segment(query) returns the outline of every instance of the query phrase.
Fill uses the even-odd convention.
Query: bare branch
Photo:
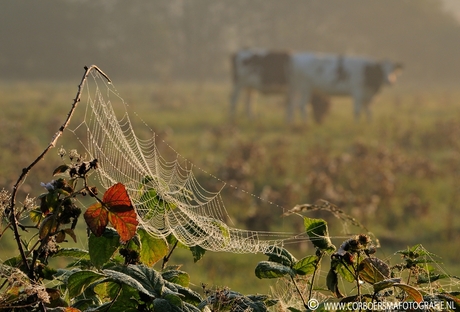
[[[24,252],[24,250],[20,241],[20,236],[17,223],[18,223],[14,209],[15,209],[17,192],[25,179],[31,170],[39,161],[43,159],[46,154],[50,149],[55,147],[58,140],[69,123],[80,100],[82,90],[86,82],[88,76],[93,69],[100,73],[103,76],[110,82],[111,82],[108,76],[95,65],[91,65],[90,67],[84,66],[85,72],[78,87],[78,90],[66,120],[61,126],[45,150],[27,167],[23,169],[21,174],[13,187],[11,198],[10,206],[8,210],[12,227],[22,260],[28,270],[29,274],[32,274]]]

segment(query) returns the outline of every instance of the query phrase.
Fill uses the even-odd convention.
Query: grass
[[[460,94],[452,89],[419,90],[400,87],[385,90],[372,106],[373,123],[353,121],[351,100],[344,98],[334,99],[331,111],[322,125],[315,124],[311,119],[304,125],[298,118],[294,126],[285,125],[285,112],[280,98],[258,97],[256,120],[247,120],[240,102],[236,122],[230,122],[228,115],[229,87],[223,84],[178,84],[138,84],[119,86],[120,95],[130,106],[130,113],[135,112],[160,136],[159,147],[165,157],[175,157],[171,147],[195,165],[197,177],[206,187],[215,188],[213,175],[244,192],[228,186],[223,194],[227,210],[237,225],[245,228],[293,231],[301,228],[300,218],[280,218],[282,212],[300,203],[312,203],[321,198],[331,201],[363,223],[381,239],[383,247],[379,252],[391,257],[396,250],[418,243],[440,256],[451,274],[460,275],[457,263],[459,247],[456,241],[460,235],[460,221],[455,220],[459,195],[460,150],[457,142],[460,135]],[[1,131],[6,134],[1,136],[0,186],[9,190],[23,167],[28,165],[45,147],[64,120],[77,87],[63,83],[17,84],[2,83],[0,87]],[[181,249],[171,261],[182,263],[198,289],[201,282],[211,285],[227,286],[245,293],[266,292],[268,281],[259,281],[254,274],[254,266],[265,256],[207,253],[203,260],[194,265],[188,252]],[[51,173],[60,163],[59,157],[51,152],[20,189],[34,197],[41,193],[40,182],[52,179]],[[340,225],[330,217],[327,221],[337,225],[330,229],[338,246],[344,234]],[[137,135],[149,135],[143,123],[133,118]],[[306,249],[292,249],[297,257],[314,252],[310,245]],[[7,239],[1,239],[2,260],[9,251]],[[71,148],[65,136],[58,143]]]

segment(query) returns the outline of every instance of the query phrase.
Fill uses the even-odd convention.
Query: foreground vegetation
[[[352,122],[351,103],[340,99],[334,103],[331,114],[321,126],[313,124],[286,127],[278,99],[267,99],[267,106],[258,105],[259,117],[256,121],[247,121],[243,115],[235,124],[228,122],[226,114],[228,90],[220,86],[158,86],[129,86],[120,90],[121,95],[166,142],[198,167],[198,179],[210,189],[215,180],[210,173],[228,183],[224,196],[227,209],[237,226],[262,230],[309,231],[307,219],[329,225],[331,235],[325,231],[314,234],[332,240],[323,245],[286,246],[291,252],[281,251],[287,258],[268,255],[270,261],[280,264],[264,266],[265,256],[249,257],[242,255],[212,255],[208,253],[195,265],[188,249],[182,254],[174,252],[170,263],[185,263],[181,270],[188,272],[196,285],[183,282],[182,287],[191,287],[189,295],[194,296],[202,281],[244,293],[269,292],[266,281],[249,281],[248,276],[254,276],[254,266],[259,277],[293,277],[307,275],[305,286],[317,274],[315,292],[322,289],[327,296],[340,291],[334,277],[357,283],[358,295],[373,295],[373,291],[359,292],[358,277],[366,281],[357,268],[374,259],[370,251],[377,242],[349,235],[342,230],[342,222],[321,210],[310,212],[307,218],[279,217],[299,203],[313,203],[322,198],[333,203],[343,211],[359,220],[375,234],[383,248],[378,250],[378,258],[383,259],[378,280],[367,280],[375,293],[402,283],[387,279],[416,268],[418,275],[403,276],[408,288],[402,290],[415,301],[425,291],[444,295],[443,284],[435,285],[430,282],[427,290],[422,289],[423,276],[447,279],[449,287],[455,286],[456,241],[459,226],[454,218],[458,193],[459,149],[456,140],[459,134],[459,110],[456,106],[457,95],[451,92],[433,90],[429,92],[397,90],[380,99],[374,106],[375,121],[371,124]],[[71,103],[70,97],[74,92],[69,86],[29,85],[2,86],[3,97],[0,104],[5,113],[1,124],[8,136],[2,136],[2,182],[8,190],[20,173],[43,148],[60,125],[69,108],[61,103]],[[24,184],[19,198],[25,198],[25,192],[35,196],[41,193],[40,182],[46,181],[52,172],[63,163],[52,151]],[[121,252],[122,257],[109,255],[98,263],[81,261],[75,265],[102,268],[106,265],[141,264],[145,259],[133,260]],[[1,252],[2,262],[17,254],[15,242],[2,235]],[[37,220],[40,241],[59,235],[45,220]],[[66,232],[68,241],[78,236],[77,244],[81,248],[85,236],[71,226]],[[111,270],[109,276],[94,276],[93,282],[109,278],[108,287],[123,284]],[[24,273],[37,282],[48,277],[33,270]],[[333,259],[344,261],[351,268],[337,270]],[[47,263],[50,255],[36,254],[35,263]],[[403,259],[402,266],[393,266],[402,260],[387,259],[397,250]],[[231,267],[230,263],[243,257],[247,267]],[[105,292],[108,305],[121,293]],[[316,265],[323,257],[330,259],[316,274]],[[74,297],[64,299],[69,303],[80,295],[80,291],[67,289]],[[165,142],[160,146],[164,155],[172,154],[170,147]],[[359,247],[350,249],[343,247],[357,238]],[[225,288],[219,288],[212,293],[206,292],[210,297],[225,293]],[[71,147],[72,143],[65,135],[61,143]],[[234,280],[228,282],[223,277],[233,274]],[[347,295],[354,296],[357,290],[352,287]],[[170,295],[168,302],[178,302],[176,297]],[[435,257],[427,249],[441,256],[442,260]],[[124,247],[113,242],[113,249]],[[21,264],[9,259],[8,265]],[[434,260],[443,261],[443,265],[433,264]],[[107,235],[113,237],[117,234],[108,230]],[[266,297],[258,297],[254,301],[264,301]],[[87,259],[77,252],[77,259]],[[363,231],[350,227],[349,232]],[[303,299],[297,296],[297,305]],[[131,289],[123,295],[133,294]],[[90,205],[83,205],[82,212]],[[57,205],[50,211],[58,211]]]

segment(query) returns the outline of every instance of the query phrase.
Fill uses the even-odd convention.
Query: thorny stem
[[[65,121],[54,136],[49,144],[41,154],[27,167],[22,169],[22,172],[14,186],[12,192],[10,205],[8,210],[10,217],[10,221],[13,228],[14,236],[17,243],[22,261],[26,267],[30,278],[32,278],[33,274],[30,266],[27,260],[24,250],[20,241],[20,236],[18,228],[18,221],[14,209],[15,209],[17,192],[25,179],[31,170],[39,161],[43,159],[45,155],[50,149],[55,147],[58,140],[61,135],[70,122],[71,119],[77,106],[80,101],[82,89],[89,74],[93,69],[97,71],[110,82],[111,82],[108,76],[95,65],[91,65],[90,67],[84,66],[85,72],[78,87],[77,93],[67,117]]]

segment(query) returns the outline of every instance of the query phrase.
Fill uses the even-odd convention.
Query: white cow
[[[355,119],[358,120],[362,109],[365,109],[368,121],[372,117],[368,105],[384,84],[391,84],[395,82],[397,75],[402,67],[401,63],[395,63],[388,61],[378,61],[364,57],[306,53],[296,53],[291,56],[291,65],[289,77],[289,98],[288,121],[292,123],[294,107],[300,106],[304,120],[306,117],[305,103],[315,91],[324,94],[334,96],[352,96],[354,100],[354,111]]]
[[[264,50],[249,50],[245,49],[239,51],[232,56],[233,84],[233,89],[231,99],[231,114],[234,118],[236,111],[236,107],[241,90],[246,92],[246,111],[248,116],[252,118],[251,101],[253,91],[257,91],[264,94],[272,94],[287,93],[287,83],[290,66],[290,53],[280,51],[280,52]]]
[[[265,94],[277,94],[288,95],[289,88],[288,83],[290,79],[292,66],[291,67],[293,53],[285,51],[274,51],[259,49],[243,49],[232,55],[233,85],[233,89],[231,97],[231,105],[230,110],[232,118],[235,116],[238,99],[242,91],[246,91],[246,111],[249,118],[253,117],[251,106],[252,94],[256,91]],[[314,118],[317,122],[321,122],[330,105],[329,99],[316,93],[310,94],[313,107]],[[290,111],[288,107],[288,116]],[[306,99],[310,100],[310,96]]]

